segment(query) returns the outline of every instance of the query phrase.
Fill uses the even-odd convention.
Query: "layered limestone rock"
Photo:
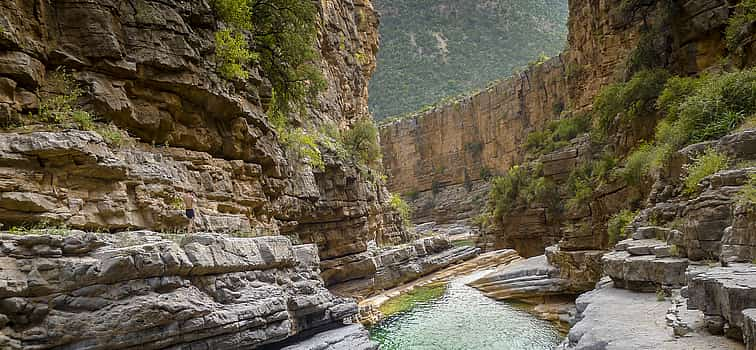
[[[577,313],[572,327],[559,349],[601,350],[620,349],[660,349],[671,350],[704,349],[738,350],[745,349],[743,345],[727,338],[712,336],[707,333],[700,313],[686,314],[684,318],[690,328],[684,336],[679,336],[668,323],[672,320],[668,311],[673,304],[665,300],[659,300],[653,293],[640,293],[612,287],[611,282],[605,282],[595,290],[581,295],[576,301]]]
[[[693,274],[688,282],[689,308],[700,310],[706,316],[709,332],[716,334],[725,334],[734,339],[745,340],[753,338],[753,333],[747,333],[744,339],[744,330],[748,330],[748,322],[745,310],[756,308],[756,267],[751,264],[733,264],[732,266],[712,268],[702,273]]]
[[[418,239],[413,242],[396,247],[372,250],[365,254],[366,259],[352,262],[341,268],[335,268],[324,273],[324,279],[340,282],[332,288],[337,293],[363,299],[383,290],[386,290],[427,275],[447,267],[476,257],[480,250],[474,247],[468,246],[453,247],[448,237],[444,235],[440,235]],[[354,270],[363,272],[362,276],[355,278]]]
[[[392,191],[405,194],[430,192],[440,199],[447,197],[455,202],[462,202],[474,188],[482,186],[475,184],[484,179],[492,172],[501,172],[522,160],[521,147],[529,130],[542,128],[555,117],[555,106],[564,106],[567,97],[561,58],[557,57],[541,65],[531,68],[513,79],[505,80],[478,94],[449,105],[442,106],[415,117],[397,121],[381,127],[381,141],[384,157],[384,164],[389,176],[389,187]],[[429,220],[441,223],[450,221],[455,217],[444,214]],[[420,216],[427,216],[426,204],[416,205]],[[441,195],[441,191],[454,192]],[[424,197],[422,203],[428,203]],[[481,204],[486,198],[480,198]],[[468,187],[466,191],[459,190]]]
[[[249,349],[282,341],[292,336],[325,326],[338,327],[358,311],[353,301],[336,297],[328,291],[319,275],[317,247],[313,245],[294,246],[287,238],[276,236],[247,239],[208,234],[173,236],[144,231],[121,233],[117,235],[52,230],[50,234],[22,236],[0,233],[0,317],[2,332],[0,341],[5,349],[87,348],[92,349],[161,349],[200,348]],[[375,349],[360,328],[342,328],[342,342],[353,344],[355,349]]]
[[[0,134],[2,181],[0,188],[0,220],[7,228],[19,225],[57,226],[114,231],[137,228],[167,231],[185,229],[188,222],[181,212],[183,194],[193,189],[198,197],[198,228],[206,231],[239,232],[250,235],[278,233],[318,245],[325,272],[330,267],[342,268],[345,261],[364,259],[368,240],[391,245],[407,242],[413,237],[401,228],[401,219],[387,206],[388,194],[377,176],[324,150],[325,167],[318,170],[280,142],[266,115],[272,89],[259,67],[250,67],[250,80],[232,81],[221,78],[214,55],[214,33],[223,26],[209,1],[139,1],[135,3],[112,1],[62,1],[33,3],[17,0],[0,3],[0,119],[3,127],[11,127],[21,116],[36,113],[41,101],[37,91],[46,89],[58,69],[69,71],[84,92],[76,103],[99,121],[115,124],[133,137],[132,146],[109,148],[97,134],[65,130]],[[292,114],[292,126],[315,128],[328,124],[343,130],[367,114],[367,83],[374,69],[378,40],[378,18],[369,0],[316,2],[318,16],[316,49],[321,59],[317,62],[327,85],[302,115]],[[51,128],[46,125],[31,125],[31,131]]]

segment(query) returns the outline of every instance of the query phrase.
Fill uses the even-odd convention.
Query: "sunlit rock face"
[[[44,223],[76,228],[116,231],[137,228],[166,231],[181,230],[189,223],[182,213],[180,196],[193,189],[198,197],[198,228],[206,231],[285,234],[306,243],[316,243],[323,262],[336,267],[344,264],[344,259],[359,259],[372,239],[384,244],[399,244],[413,238],[400,227],[400,218],[387,205],[388,194],[377,175],[360,171],[354,163],[326,153],[324,170],[310,167],[280,143],[265,114],[272,88],[258,68],[252,67],[247,81],[229,81],[218,76],[213,33],[221,26],[210,1],[139,1],[135,3],[112,1],[63,1],[33,4],[27,1],[5,1],[0,7],[0,119],[7,120],[36,111],[41,102],[35,92],[44,88],[59,67],[70,73],[84,92],[78,103],[99,120],[115,124],[135,138],[135,145],[108,148],[101,137],[92,132],[64,131],[0,134],[0,178],[0,221],[8,228],[16,225]],[[318,31],[316,49],[322,58],[317,62],[327,85],[295,123],[306,123],[315,129],[326,122],[343,129],[367,115],[367,83],[375,68],[375,54],[378,48],[377,16],[369,0],[318,2]]]

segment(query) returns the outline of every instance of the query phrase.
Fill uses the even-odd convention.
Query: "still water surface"
[[[488,272],[481,271],[471,275],[452,280],[443,296],[435,300],[418,302],[411,310],[395,314],[370,330],[372,340],[380,342],[382,350],[546,350],[555,348],[561,341],[560,333],[554,325],[546,321],[540,320],[527,312],[509,304],[490,299],[465,284]]]

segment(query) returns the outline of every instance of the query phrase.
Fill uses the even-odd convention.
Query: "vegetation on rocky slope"
[[[556,55],[564,46],[566,35],[567,1],[561,0],[466,2],[462,3],[445,0],[377,0],[373,3],[381,14],[381,48],[378,55],[378,68],[370,84],[370,101],[371,113],[378,119],[413,111],[447,97],[483,87],[490,81],[509,75],[515,68],[525,66],[527,62],[537,60],[541,54]]]

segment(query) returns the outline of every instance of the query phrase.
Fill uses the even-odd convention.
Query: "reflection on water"
[[[559,332],[555,326],[509,304],[489,299],[476,290],[464,284],[487,272],[481,271],[470,276],[459,278],[450,282],[447,290],[439,299],[418,301],[412,309],[393,315],[371,329],[371,338],[380,343],[382,350],[538,350],[553,349],[561,340]]]

